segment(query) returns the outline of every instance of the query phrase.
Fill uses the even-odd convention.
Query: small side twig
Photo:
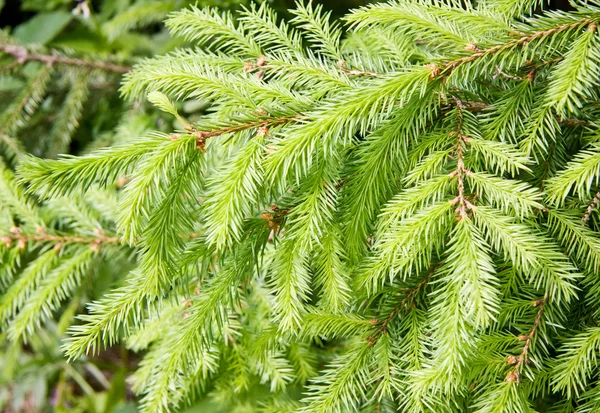
[[[518,76],[509,74],[500,69],[500,67],[498,66],[496,66],[496,72],[493,77],[494,78],[501,76],[511,80],[515,80],[519,81],[525,79],[522,77]]]
[[[411,290],[408,293],[394,309],[390,313],[384,320],[372,320],[374,324],[378,326],[377,330],[367,338],[368,345],[374,345],[382,334],[387,334],[388,330],[387,328],[389,324],[398,314],[401,310],[406,310],[412,306],[414,302],[414,298],[417,293],[428,284],[433,274],[434,274],[438,267],[437,266],[429,271],[428,275]]]
[[[250,129],[258,128],[258,133],[265,137],[268,134],[269,128],[279,125],[299,121],[302,119],[303,115],[300,114],[294,117],[265,118],[254,121],[246,122],[222,127],[206,131],[198,130],[191,126],[192,131],[190,135],[196,137],[196,145],[198,149],[204,152],[207,139],[229,133],[235,133]]]
[[[511,356],[507,357],[507,363],[515,365],[508,373],[505,379],[508,382],[519,382],[522,366],[529,363],[528,355],[534,338],[539,328],[543,316],[544,308],[547,298],[543,298],[532,302],[532,306],[533,306],[538,308],[536,317],[533,326],[527,334],[519,336],[519,340],[524,341],[525,343],[520,353],[517,357]]]
[[[372,72],[356,70],[357,69],[350,69],[346,67],[346,64],[344,60],[339,60],[337,63],[339,68],[346,74],[351,76],[364,77],[375,78],[380,77],[380,75],[376,73]]]
[[[592,200],[588,206],[584,215],[582,219],[583,223],[587,223],[591,217],[592,212],[597,208],[600,203],[600,191],[598,192],[597,192]]]

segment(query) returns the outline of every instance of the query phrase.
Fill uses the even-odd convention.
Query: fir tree
[[[95,259],[113,260],[135,250],[138,265],[110,292],[90,305],[71,328],[63,350],[71,361],[123,340],[132,350],[147,350],[131,382],[144,412],[170,412],[206,393],[228,411],[335,413],[360,411],[447,412],[591,412],[600,409],[597,365],[600,250],[598,208],[600,201],[600,156],[597,125],[600,64],[600,2],[573,1],[573,12],[540,11],[541,0],[488,0],[484,1],[398,0],[356,9],[338,23],[312,3],[299,3],[290,22],[281,21],[266,4],[250,7],[236,16],[209,8],[193,7],[171,14],[166,23],[171,32],[198,46],[140,62],[127,74],[121,90],[126,99],[146,99],[178,122],[178,130],[152,133],[80,156],[53,160],[24,156],[16,170],[27,193],[19,192],[9,170],[3,182],[11,195],[4,206],[19,222],[5,238],[5,274],[8,334],[13,340],[28,339],[64,300],[77,293],[82,275]],[[89,227],[95,212],[90,210],[71,235],[49,232],[27,199],[34,196],[47,203],[83,201],[116,184],[120,177],[127,177],[113,213],[97,232]],[[57,236],[71,247],[46,250],[16,276],[19,252]],[[208,108],[204,116],[191,120],[180,114],[180,101],[203,101]]]

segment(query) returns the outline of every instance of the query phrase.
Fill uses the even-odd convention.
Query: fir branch
[[[177,406],[185,395],[181,391],[186,387],[182,385],[181,380],[192,375],[195,369],[185,371],[186,366],[200,366],[205,376],[214,368],[214,350],[212,346],[215,338],[212,332],[212,324],[223,325],[227,322],[225,316],[228,308],[236,298],[235,292],[236,286],[246,274],[248,264],[243,262],[236,268],[232,266],[223,270],[210,281],[206,291],[197,298],[190,308],[188,316],[182,318],[176,329],[171,329],[169,333],[159,344],[163,353],[153,366],[155,370],[147,388],[147,394],[142,400],[142,412],[159,412],[168,411],[170,406]],[[182,351],[173,352],[164,350],[176,347]]]
[[[546,181],[545,187],[545,191],[550,201],[558,205],[562,204],[572,190],[581,200],[588,194],[593,185],[600,182],[600,154],[598,151],[600,145],[594,144],[589,147],[579,152],[567,165],[560,173]]]
[[[593,97],[587,92],[593,83],[592,79],[600,74],[600,54],[597,50],[600,46],[600,42],[597,33],[597,23],[590,22],[585,32],[574,41],[564,59],[559,62],[550,76],[547,94],[546,104],[552,106],[562,118],[565,114],[574,112],[576,108],[581,107],[584,99]]]
[[[490,255],[490,248],[484,240],[483,236],[471,218],[467,215],[459,220],[451,234],[451,240],[443,265],[439,268],[440,281],[430,309],[430,320],[432,333],[430,338],[431,358],[411,381],[410,388],[415,394],[409,398],[418,401],[423,399],[429,391],[446,393],[459,391],[460,387],[456,381],[461,375],[475,353],[481,332],[494,321],[499,310],[500,296],[497,286],[498,282]],[[468,295],[470,300],[464,300]]]
[[[320,241],[320,248],[317,248],[316,256],[314,259],[315,283],[316,287],[320,289],[320,299],[319,306],[329,311],[336,312],[341,312],[345,310],[350,301],[351,295],[351,290],[349,280],[349,271],[346,263],[341,231],[338,225],[332,224],[327,229]]]
[[[320,52],[335,60],[341,60],[340,39],[342,32],[341,28],[335,23],[330,23],[331,12],[323,13],[321,4],[317,4],[314,8],[311,1],[305,3],[301,2],[296,3],[296,9],[291,11],[295,16],[292,22],[298,24],[307,33],[307,37],[312,40]]]
[[[126,242],[133,245],[140,236],[145,227],[145,223],[140,217],[149,218],[151,209],[150,205],[160,202],[166,194],[170,183],[184,178],[176,175],[173,171],[180,163],[185,165],[189,159],[197,157],[196,138],[191,136],[185,136],[180,139],[171,139],[163,141],[147,156],[142,159],[131,180],[125,187],[119,203],[120,210],[117,219],[117,227]]]
[[[363,267],[356,278],[356,285],[371,295],[379,291],[388,277],[392,282],[397,275],[405,279],[410,275],[429,267],[434,251],[441,249],[440,240],[432,237],[433,233],[446,235],[451,229],[453,218],[451,214],[453,206],[449,201],[438,201],[401,220],[377,235],[377,241],[373,247],[373,255],[364,261]]]
[[[457,137],[457,142],[455,150],[457,161],[457,168],[449,174],[451,178],[457,177],[457,188],[458,196],[450,202],[454,205],[459,204],[455,212],[459,215],[461,219],[467,217],[467,208],[470,208],[470,202],[465,197],[464,184],[465,176],[472,175],[472,172],[466,169],[464,163],[464,145],[470,141],[469,137],[463,134],[463,116],[464,106],[461,100],[456,99],[456,104],[457,128],[453,133]]]
[[[30,197],[26,196],[25,191],[17,183],[13,172],[0,164],[0,207],[7,216],[11,216],[21,220],[21,225],[26,231],[44,227],[44,220],[41,215],[39,208]],[[13,224],[10,228],[16,228]]]
[[[130,30],[147,26],[154,23],[159,23],[171,12],[177,9],[180,4],[175,0],[159,0],[155,1],[144,2],[133,5],[123,12],[114,17],[102,27],[103,31],[111,41],[116,40],[119,36],[126,35]]]
[[[81,157],[65,156],[59,160],[38,159],[30,155],[22,159],[17,169],[17,173],[23,182],[26,175],[30,190],[46,198],[54,198],[62,196],[67,196],[88,191],[95,184],[102,186],[113,185],[121,176],[127,176],[132,167],[158,148],[167,144],[172,139],[167,135],[154,133],[147,137],[134,139],[132,144],[117,145],[101,149],[91,154]]]
[[[506,25],[488,15],[449,4],[429,4],[416,1],[402,2],[393,2],[373,5],[359,9],[350,14],[347,19],[356,30],[378,25],[382,26],[389,30],[401,27],[410,35],[429,46],[447,47],[462,46],[475,43],[479,40],[492,36],[496,33],[506,30]]]
[[[307,314],[304,318],[300,336],[310,338],[321,337],[329,340],[338,338],[358,336],[363,334],[377,324],[378,320],[370,320],[358,315],[351,313],[333,314],[318,310],[314,310]]]
[[[275,51],[280,49],[284,49],[299,53],[303,53],[302,41],[300,36],[293,28],[289,28],[284,21],[278,21],[277,16],[273,9],[264,4],[257,7],[255,3],[251,3],[249,8],[245,9],[241,14],[240,20],[247,30],[254,33],[254,41],[266,51]]]
[[[532,404],[528,399],[528,393],[515,381],[503,381],[492,386],[485,386],[474,406],[477,408],[476,413],[507,413],[511,412],[534,413],[535,411],[532,406]]]
[[[247,35],[246,28],[239,24],[230,13],[221,13],[215,8],[200,8],[193,6],[188,9],[185,9],[172,14],[166,22],[166,26],[171,30],[172,34],[182,36],[188,40],[200,45],[206,44],[210,44],[213,49],[228,51],[237,55],[258,57],[262,54],[262,50],[251,37]]]
[[[78,316],[85,324],[72,326],[69,330],[70,337],[66,340],[63,346],[63,351],[68,358],[74,360],[86,354],[94,355],[99,353],[103,346],[109,346],[117,342],[121,330],[127,335],[143,322],[145,314],[145,307],[151,300],[155,287],[152,283],[155,280],[149,280],[137,271],[127,277],[123,285],[104,295],[102,299],[88,305],[89,314]]]
[[[492,247],[501,251],[506,258],[521,272],[528,277],[528,281],[538,288],[542,288],[546,293],[546,300],[558,303],[571,301],[577,292],[574,282],[579,276],[576,269],[556,245],[536,231],[490,207],[479,205],[473,209],[473,218],[476,223],[484,232]]]
[[[363,71],[355,69],[350,69],[346,66],[346,62],[344,60],[340,60],[336,63],[342,72],[350,76],[364,77],[369,78],[377,78],[382,76],[381,74],[375,73],[373,72]]]
[[[4,292],[0,298],[0,325],[4,325],[16,315],[18,311],[26,304],[27,300],[31,295],[39,286],[40,282],[46,278],[49,272],[56,264],[59,251],[58,249],[51,249],[41,254],[24,269],[17,280],[11,284],[9,288]]]
[[[528,14],[533,12],[537,7],[542,6],[545,2],[545,0],[497,0],[495,1],[484,1],[483,3],[484,7],[488,7],[504,16],[515,18],[516,17],[523,17]]]
[[[398,189],[396,174],[403,169],[409,144],[414,142],[429,122],[433,121],[439,112],[439,101],[435,99],[429,100],[424,100],[415,96],[385,124],[379,129],[368,135],[364,143],[358,146],[356,153],[356,161],[352,168],[352,172],[342,190],[342,201],[347,247],[350,260],[356,262],[364,253],[367,246],[367,240],[373,228],[373,222],[383,204],[390,199]],[[397,136],[406,136],[398,140]]]
[[[567,253],[577,262],[579,262],[582,268],[586,268],[590,271],[595,272],[600,268],[600,241],[596,233],[581,223],[577,216],[577,211],[557,210],[549,208],[544,211],[548,216],[547,226],[549,230],[554,236],[564,247]]]
[[[275,315],[275,321],[278,322],[280,331],[297,331],[301,326],[301,321],[306,311],[305,303],[308,299],[311,289],[309,280],[310,278],[307,266],[308,255],[305,249],[301,249],[297,248],[293,238],[286,238],[282,243],[279,249],[279,253],[272,263],[272,278],[270,283],[275,299],[273,307]]]

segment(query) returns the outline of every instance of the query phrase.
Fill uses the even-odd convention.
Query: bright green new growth
[[[226,411],[328,413],[365,412],[547,412],[591,412],[600,409],[597,379],[600,250],[598,206],[600,202],[600,161],[598,124],[600,4],[592,0],[573,2],[575,11],[531,14],[542,1],[479,1],[397,0],[357,9],[344,18],[346,32],[318,7],[299,3],[291,21],[283,23],[265,3],[236,15],[192,7],[170,15],[166,26],[196,47],[140,62],[126,77],[121,92],[129,99],[143,98],[177,119],[183,129],[133,140],[77,158],[43,160],[28,156],[18,166],[18,177],[30,193],[52,202],[83,199],[124,176],[128,180],[119,195],[113,226],[92,233],[96,238],[73,236],[70,248],[47,249],[23,269],[17,270],[20,250],[39,240],[16,230],[4,236],[1,316],[13,340],[29,335],[58,308],[61,299],[74,293],[97,259],[111,259],[122,249],[135,248],[138,266],[113,290],[91,305],[71,329],[63,351],[72,360],[123,340],[134,351],[148,350],[132,380],[144,412],[171,412],[206,393]],[[28,231],[45,224],[7,169],[0,184],[0,204]],[[205,100],[210,110],[193,122],[179,115],[180,101]],[[56,235],[41,231],[41,244]]]

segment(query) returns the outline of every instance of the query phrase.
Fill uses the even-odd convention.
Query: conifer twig
[[[457,115],[458,119],[458,126],[455,132],[457,139],[457,145],[455,151],[457,155],[457,169],[450,173],[450,177],[457,177],[457,184],[458,196],[451,201],[454,205],[459,204],[455,212],[459,213],[461,219],[467,217],[466,208],[472,209],[472,206],[465,196],[464,189],[464,177],[472,174],[472,172],[466,169],[464,165],[464,150],[463,145],[469,141],[469,138],[462,133],[462,125],[463,121],[462,117],[462,113],[465,107],[462,101],[456,98]]]
[[[544,306],[547,300],[545,296],[544,298],[532,302],[533,306],[538,308],[536,317],[533,326],[527,334],[519,336],[519,340],[526,341],[518,357],[510,356],[507,358],[507,362],[514,365],[513,369],[510,370],[505,379],[508,383],[514,381],[519,382],[520,378],[521,370],[523,363],[529,363],[528,354],[534,338],[540,325],[544,310]]]
[[[340,68],[345,74],[353,76],[374,78],[379,77],[382,75],[372,72],[367,72],[358,70],[348,69],[344,60],[339,60],[337,63]]]
[[[525,79],[523,77],[519,76],[512,75],[505,72],[498,66],[496,66],[496,73],[494,76],[494,77],[498,76],[502,76],[508,79],[513,80],[517,80],[517,81]]]
[[[205,144],[207,139],[229,133],[237,133],[248,129],[259,128],[259,132],[257,133],[267,134],[270,127],[302,120],[300,119],[304,116],[300,114],[294,117],[266,118],[260,119],[256,121],[244,122],[230,125],[206,131],[199,130],[192,126],[189,128],[194,131],[191,134],[197,138],[196,145],[198,149],[204,151]],[[175,140],[176,135],[172,135]]]
[[[54,64],[58,64],[104,70],[105,71],[119,73],[126,73],[130,71],[132,67],[104,61],[98,61],[57,55],[55,51],[51,51],[52,54],[43,54],[30,52],[26,47],[10,44],[0,44],[0,52],[13,56],[19,64],[23,64],[29,61],[36,61],[44,63],[49,66],[53,66]]]
[[[374,345],[378,338],[383,334],[387,334],[387,326],[396,316],[401,310],[406,309],[414,302],[414,296],[424,287],[428,284],[433,274],[434,274],[438,267],[437,266],[430,270],[427,276],[412,289],[408,293],[394,309],[390,313],[383,321],[373,320],[373,324],[379,324],[379,328],[372,335],[367,338],[367,340],[370,345]]]
[[[600,204],[600,191],[598,192],[597,192],[587,208],[585,213],[582,219],[584,223],[588,222],[594,209]]]

